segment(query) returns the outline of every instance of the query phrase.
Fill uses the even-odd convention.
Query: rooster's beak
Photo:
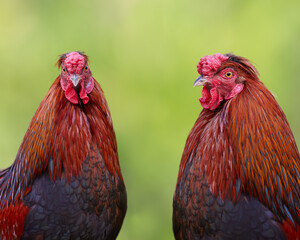
[[[77,86],[81,78],[80,76],[74,73],[72,77],[70,78],[75,88]]]
[[[204,75],[200,75],[195,81],[193,87],[198,86],[202,86],[208,81],[202,76]]]

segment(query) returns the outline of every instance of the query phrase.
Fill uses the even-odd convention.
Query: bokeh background
[[[188,134],[202,108],[198,100],[201,95],[201,88],[192,88],[193,82],[197,76],[196,65],[201,57],[208,54],[232,52],[250,59],[258,69],[262,80],[276,96],[277,100],[285,112],[299,146],[300,143],[300,16],[300,0],[283,1],[259,0],[250,1],[230,0],[226,1],[176,0],[95,0],[91,1],[73,0],[58,1],[50,0],[1,0],[0,9],[0,168],[5,168],[13,162],[19,146],[31,119],[39,104],[59,72],[54,65],[59,54],[75,50],[84,51],[90,58],[90,65],[94,76],[103,87],[111,112],[117,137],[120,161],[128,193],[128,212],[118,239],[123,240],[133,239],[154,240],[173,239],[171,220],[172,210],[172,198],[182,151]]]

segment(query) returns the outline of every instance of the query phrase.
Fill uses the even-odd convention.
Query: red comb
[[[213,75],[216,70],[221,66],[222,62],[226,61],[229,57],[219,53],[218,53],[211,56],[209,55],[207,55],[201,58],[197,66],[198,73],[201,75],[208,76]]]
[[[77,52],[72,52],[68,54],[64,62],[64,66],[67,68],[69,73],[72,74],[74,73],[79,74],[85,63],[85,60],[83,56]]]

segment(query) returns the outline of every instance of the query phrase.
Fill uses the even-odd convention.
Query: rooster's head
[[[236,56],[232,54],[222,54],[218,53],[211,56],[208,55],[201,58],[197,66],[198,72],[200,75],[194,83],[194,86],[204,86],[202,92],[202,96],[199,100],[202,106],[207,109],[214,110],[220,105],[223,100],[228,100],[232,98],[241,92],[244,88],[245,81],[248,79],[257,79],[257,72],[255,68],[244,58]]]
[[[93,90],[94,86],[94,80],[91,72],[88,65],[88,59],[86,55],[80,52],[69,52],[71,53],[62,54],[58,61],[58,67],[62,69],[60,76],[60,83],[62,88],[65,93],[65,97],[73,104],[77,104],[81,102],[86,105],[89,101],[88,94]]]

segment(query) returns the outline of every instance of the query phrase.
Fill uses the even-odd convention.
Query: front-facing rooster
[[[119,232],[126,212],[127,204],[126,191],[121,172],[118,159],[116,139],[109,110],[100,85],[93,79],[88,63],[88,59],[86,55],[80,52],[71,52],[60,56],[57,64],[62,70],[38,108],[25,135],[14,162],[10,167],[0,172],[0,240],[20,239],[95,239],[108,240],[115,239]]]
[[[202,98],[199,99],[203,109],[188,137],[182,157],[173,202],[173,230],[176,239],[300,239],[300,221],[299,217],[300,201],[300,159],[297,147],[286,117],[271,93],[259,79],[256,69],[244,58],[229,54],[216,54],[212,56],[206,56],[201,59],[197,67],[200,75],[195,82],[194,86],[203,85]]]

